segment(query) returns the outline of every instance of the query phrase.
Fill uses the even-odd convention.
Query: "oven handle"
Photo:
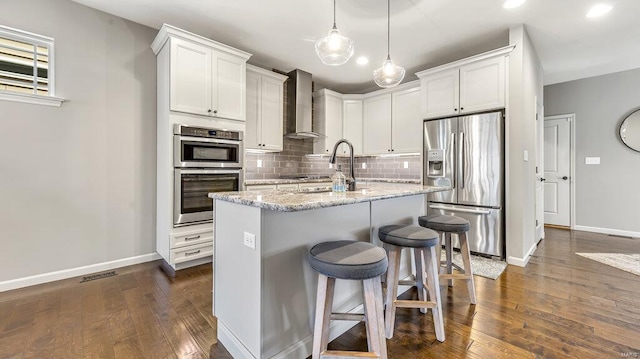
[[[241,140],[234,140],[216,139],[204,138],[200,137],[184,136],[177,135],[175,136],[179,136],[180,141],[204,142],[209,143],[217,143],[224,144],[237,145],[241,143]]]
[[[226,170],[220,169],[183,169],[177,168],[174,170],[179,171],[180,174],[238,174],[242,171],[240,169]]]

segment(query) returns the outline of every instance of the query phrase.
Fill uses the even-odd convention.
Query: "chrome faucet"
[[[352,144],[348,140],[344,139],[338,140],[334,146],[332,154],[329,160],[331,164],[336,164],[336,156],[337,150],[340,144],[344,143],[348,145],[350,153],[349,174],[346,179],[347,189],[349,191],[356,191],[356,179],[354,173],[354,152]]]

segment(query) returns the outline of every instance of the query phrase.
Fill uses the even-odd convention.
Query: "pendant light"
[[[385,88],[389,88],[397,86],[403,79],[405,75],[405,69],[402,67],[394,64],[390,57],[390,0],[388,0],[388,13],[387,11],[388,18],[387,31],[388,29],[387,38],[387,51],[388,49],[387,59],[383,63],[381,67],[373,71],[374,82],[380,87]]]
[[[333,27],[330,31],[328,35],[316,41],[315,46],[316,53],[324,64],[335,66],[342,65],[350,59],[354,52],[354,42],[350,39],[344,36],[342,36],[336,26],[335,15],[336,14],[335,7],[335,0],[334,1]]]

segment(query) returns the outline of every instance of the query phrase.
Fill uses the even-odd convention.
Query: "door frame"
[[[576,222],[576,198],[575,194],[576,190],[576,175],[575,164],[576,166],[575,135],[576,129],[575,112],[570,114],[566,114],[546,116],[544,117],[544,121],[551,120],[557,120],[567,118],[569,123],[570,129],[570,178],[570,229],[574,229]],[[544,168],[542,168],[542,172],[544,175]],[[544,146],[544,140],[543,142],[543,148]]]

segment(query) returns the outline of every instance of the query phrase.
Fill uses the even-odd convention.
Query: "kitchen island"
[[[213,193],[209,195],[214,201],[214,314],[218,320],[218,339],[235,358],[306,358],[311,352],[317,276],[307,263],[307,253],[312,246],[321,241],[345,239],[371,242],[380,245],[377,235],[377,227],[396,223],[417,224],[417,217],[425,213],[425,194],[449,189],[441,187],[431,187],[414,184],[382,183],[369,183],[356,191],[339,194],[330,192],[304,193],[297,191],[275,190]],[[356,281],[336,281],[334,311],[355,312],[362,310],[361,285]],[[331,329],[331,339],[335,338],[358,322],[333,322]],[[404,255],[400,273],[408,277],[411,273],[410,256]]]

